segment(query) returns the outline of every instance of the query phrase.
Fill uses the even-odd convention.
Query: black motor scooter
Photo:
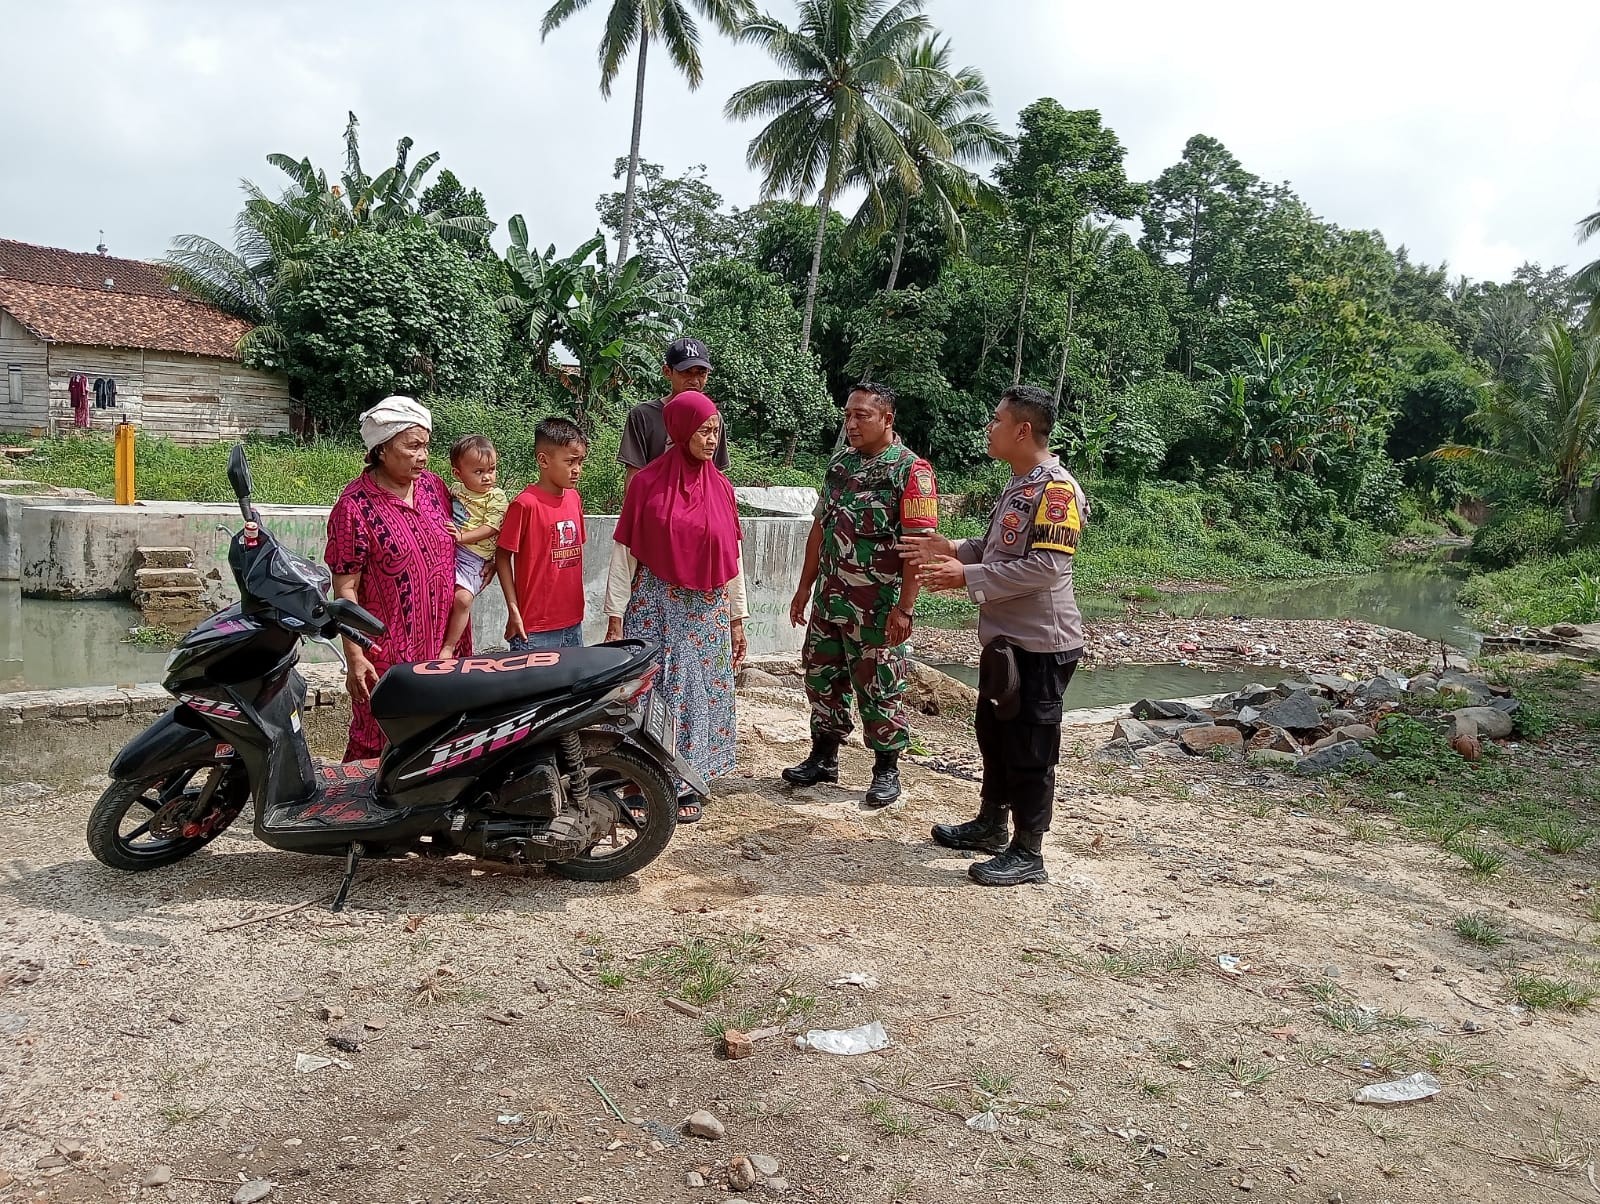
[[[611,881],[636,872],[662,853],[676,828],[675,775],[703,794],[706,782],[676,754],[674,717],[652,684],[660,667],[658,645],[629,639],[589,648],[438,660],[393,667],[372,691],[372,711],[389,740],[379,761],[314,766],[301,728],[306,686],[297,668],[302,637],[329,643],[337,652],[341,635],[368,649],[386,633],[382,623],[354,602],[327,598],[331,574],[274,541],[252,506],[249,466],[241,444],[231,454],[228,473],[246,525],[231,540],[228,558],[242,599],[186,634],[167,661],[165,686],[179,702],[120,752],[109,769],[113,781],[90,813],[86,837],[96,859],[119,870],[141,871],[171,864],[199,850],[229,827],[250,799],[255,801],[254,834],[265,844],[291,852],[344,855],[347,863],[332,909],[343,908],[359,859],[465,855],[511,863],[543,862],[560,876],[585,881]]]

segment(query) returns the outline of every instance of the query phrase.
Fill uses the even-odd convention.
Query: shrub
[[[1497,516],[1475,533],[1469,556],[1474,563],[1489,568],[1504,568],[1527,561],[1548,558],[1561,551],[1565,543],[1565,532],[1562,517],[1550,508],[1529,507],[1510,511]]]

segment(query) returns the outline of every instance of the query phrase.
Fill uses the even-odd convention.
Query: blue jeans
[[[525,637],[513,637],[509,644],[509,651],[516,653],[583,647],[582,623],[567,628],[549,631],[527,633]]]

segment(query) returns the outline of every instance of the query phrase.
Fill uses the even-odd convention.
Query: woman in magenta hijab
[[[663,690],[677,715],[677,751],[708,780],[731,773],[735,760],[735,674],[746,653],[744,622],[748,615],[740,555],[741,531],[732,484],[712,463],[721,431],[721,418],[713,402],[701,392],[679,392],[662,410],[670,444],[666,452],[630,480],[617,526],[606,592],[607,638],[644,638],[660,643],[664,654],[656,689]],[[679,782],[679,823],[698,821],[703,802]]]

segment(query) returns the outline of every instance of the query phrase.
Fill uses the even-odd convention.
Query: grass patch
[[[1586,548],[1569,554],[1526,562],[1514,567],[1473,577],[1462,590],[1459,601],[1483,622],[1492,626],[1545,626],[1561,622],[1584,623],[1600,619],[1594,587],[1586,583],[1600,576],[1600,548]]]
[[[1593,986],[1565,978],[1556,978],[1532,974],[1521,974],[1512,978],[1507,987],[1518,1003],[1531,1010],[1550,1010],[1576,1012],[1589,1008],[1600,995]]]
[[[1211,1068],[1224,1082],[1232,1084],[1240,1089],[1249,1090],[1265,1085],[1277,1073],[1277,1068],[1262,1062],[1258,1062],[1247,1059],[1240,1055],[1235,1055],[1227,1060],[1214,1063]]]
[[[1475,912],[1458,916],[1454,922],[1454,929],[1458,936],[1471,943],[1487,949],[1497,949],[1506,943],[1506,937],[1501,923],[1497,918],[1486,913]]]
[[[886,1136],[899,1138],[920,1136],[925,1127],[919,1123],[906,1111],[896,1109],[885,1099],[870,1099],[863,1103],[862,1112],[878,1131]]]
[[[1089,967],[1118,980],[1131,980],[1153,977],[1182,975],[1196,970],[1199,964],[1198,954],[1180,942],[1138,946],[1131,945],[1121,950],[1101,954],[1087,963]]]
[[[1589,845],[1593,838],[1593,832],[1573,824],[1552,818],[1536,826],[1533,832],[1547,852],[1558,855],[1565,855],[1579,851]]]
[[[644,970],[658,974],[668,988],[668,993],[689,1002],[704,1005],[719,1000],[741,983],[748,967],[764,959],[764,938],[755,933],[743,933],[724,939],[692,937],[666,950],[642,964]]]
[[[147,651],[159,651],[171,648],[180,638],[179,634],[164,626],[154,625],[132,627],[121,641]]]
[[[1474,876],[1486,878],[1494,875],[1505,866],[1507,859],[1505,854],[1473,842],[1463,842],[1459,841],[1450,847]]]

